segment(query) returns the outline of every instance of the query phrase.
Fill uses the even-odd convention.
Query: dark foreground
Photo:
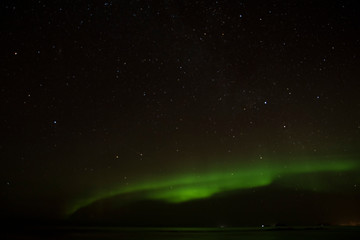
[[[233,240],[238,239],[245,240],[249,239],[254,240],[261,240],[304,239],[308,240],[315,239],[322,239],[326,240],[337,239],[360,239],[360,227],[323,227],[321,228],[37,228],[25,229],[18,232],[15,230],[8,230],[3,232],[5,238],[1,237],[1,239],[17,239],[21,240],[44,239],[60,240],[64,239],[69,240],[81,240],[85,239],[96,240],[157,240],[190,240],[194,239],[203,240]]]

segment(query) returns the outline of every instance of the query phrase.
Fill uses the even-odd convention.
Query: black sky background
[[[0,201],[5,217],[33,219],[62,219],[64,209],[68,203],[80,196],[87,196],[116,182],[128,184],[158,175],[168,175],[178,171],[196,171],[212,164],[227,165],[238,161],[247,162],[254,158],[258,161],[272,162],[275,158],[319,156],[353,156],[358,157],[360,125],[359,76],[360,10],[358,1],[300,1],[2,1],[0,19],[1,28],[0,89],[1,106],[0,143]],[[357,198],[360,182],[353,182],[357,175],[352,172],[348,177],[345,172],[341,181],[348,187],[344,196],[335,193],[334,204],[342,202],[345,195]],[[234,160],[236,156],[243,156],[242,160]]]

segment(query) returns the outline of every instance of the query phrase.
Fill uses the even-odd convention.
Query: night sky
[[[75,224],[81,223],[147,226],[181,225],[194,226],[237,226],[267,224],[335,224],[360,225],[360,4],[356,1],[274,1],[171,1],[1,1],[0,72],[1,123],[0,128],[0,190],[1,218],[31,221],[69,221]]]

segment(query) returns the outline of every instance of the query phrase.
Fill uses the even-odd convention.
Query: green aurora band
[[[205,172],[198,174],[189,173],[177,174],[166,177],[149,179],[136,183],[115,187],[111,190],[97,193],[92,196],[77,201],[68,207],[65,214],[69,216],[82,208],[90,205],[99,200],[125,194],[134,194],[134,201],[143,200],[161,200],[170,203],[179,203],[202,198],[208,198],[218,193],[234,190],[246,189],[266,186],[271,184],[281,176],[286,176],[287,182],[290,177],[306,173],[325,173],[327,172],[338,173],[357,169],[357,162],[353,160],[334,158],[325,158],[320,161],[316,159],[307,158],[306,161],[293,161],[285,163],[251,164],[253,165],[238,164],[227,168],[221,167],[210,169]],[[295,177],[295,181],[300,181],[299,187],[302,181]],[[320,191],[325,189],[317,189]]]

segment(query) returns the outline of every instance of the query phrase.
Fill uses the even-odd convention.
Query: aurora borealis
[[[42,225],[141,226],[198,227],[284,225],[360,225],[360,87],[358,79],[360,75],[360,3],[354,0],[334,1],[310,1],[306,0],[186,1],[169,0],[151,1],[134,0],[124,1],[41,1],[3,1],[0,7],[2,23],[0,73],[1,118],[0,123],[0,189],[1,219],[11,223]]]
[[[217,169],[197,175],[193,174],[176,174],[166,178],[151,180],[144,180],[144,182],[134,183],[130,186],[115,188],[109,191],[97,194],[74,205],[69,208],[67,214],[72,214],[77,210],[90,204],[98,200],[128,193],[141,192],[141,198],[133,200],[153,199],[160,200],[172,203],[178,203],[201,198],[208,198],[217,193],[226,192],[226,191],[253,188],[269,185],[276,179],[282,176],[291,176],[303,173],[311,173],[336,172],[341,173],[352,170],[358,170],[357,161],[346,159],[338,159],[330,159],[319,161],[315,159],[307,159],[307,161],[297,161],[288,165],[280,164],[273,162],[269,165],[255,166],[238,166],[226,169]],[[297,179],[300,184],[302,180]],[[318,185],[314,182],[312,186]],[[316,189],[322,191],[326,189]],[[238,169],[233,171],[230,169]]]

